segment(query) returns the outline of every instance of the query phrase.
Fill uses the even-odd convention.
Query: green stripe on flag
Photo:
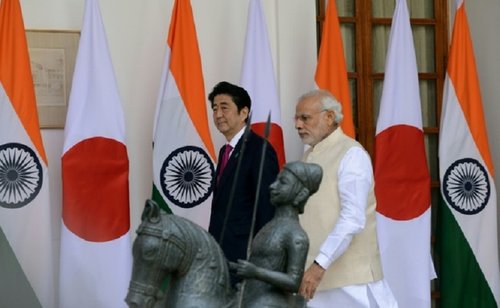
[[[438,247],[439,251],[440,267],[438,276],[440,283],[440,307],[446,308],[467,307],[479,308],[482,307],[497,307],[493,294],[478,263],[474,254],[457,222],[452,214],[450,209],[445,202],[441,199],[439,214]]]
[[[0,228],[0,307],[29,307],[31,308],[42,307],[20,265],[1,227]]]
[[[152,199],[164,210],[169,214],[172,214],[172,211],[163,198],[161,194],[154,184],[153,185]]]

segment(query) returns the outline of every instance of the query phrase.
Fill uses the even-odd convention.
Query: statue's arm
[[[303,274],[308,248],[308,242],[307,238],[301,237],[297,237],[289,240],[288,245],[288,256],[286,268],[286,272],[276,271],[270,270],[265,268],[259,267],[248,261],[242,260],[238,260],[238,263],[231,266],[237,270],[237,274],[245,278],[252,278],[266,282],[283,290],[284,291],[294,293],[298,292]]]

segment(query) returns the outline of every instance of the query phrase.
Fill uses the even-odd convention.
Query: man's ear
[[[335,111],[333,110],[327,110],[328,124],[332,126],[335,125]]]
[[[240,111],[240,113],[242,113],[248,117],[249,113],[249,108],[245,106],[246,107],[243,107]]]
[[[249,115],[249,108],[245,106],[245,107],[242,108],[239,112],[239,114],[244,116],[246,122],[247,119],[248,121]]]

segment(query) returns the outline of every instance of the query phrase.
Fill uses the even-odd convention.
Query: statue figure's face
[[[270,199],[272,203],[276,206],[287,204],[291,204],[295,198],[296,195],[299,191],[299,185],[296,185],[297,181],[294,175],[285,169],[283,169],[278,175],[275,181],[270,186]]]

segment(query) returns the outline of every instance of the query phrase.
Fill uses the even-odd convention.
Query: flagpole
[[[261,158],[259,169],[258,178],[256,192],[253,209],[252,218],[249,237],[247,245],[247,250],[246,259],[248,260],[250,256],[251,248],[253,239],[253,235],[255,227],[256,214],[260,195],[262,178],[264,164],[265,158],[265,154],[267,146],[267,141],[269,137],[271,125],[271,112],[269,112],[266,124],[264,135],[265,141],[262,147]]]
[[[269,137],[271,124],[271,112],[269,112],[264,133],[264,137],[266,141],[263,143],[261,155],[261,159],[259,168],[258,179],[254,204],[253,209],[252,218],[249,236],[247,244],[247,248],[246,259],[248,261],[250,257],[252,244],[253,240],[253,235],[255,227],[256,213],[257,211],[261,187],[262,177],[264,165],[266,148],[267,148],[267,141]],[[246,283],[246,279],[242,283],[238,303],[238,308],[242,307],[243,296]]]

